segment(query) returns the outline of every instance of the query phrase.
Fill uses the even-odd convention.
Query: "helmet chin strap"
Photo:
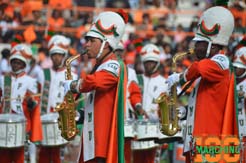
[[[236,78],[241,79],[245,77],[246,75],[246,69],[245,71],[242,75],[238,76],[236,76]]]
[[[13,71],[13,69],[11,68],[13,73],[16,75],[17,75],[25,71],[25,67],[24,69],[21,69],[17,71]]]
[[[107,41],[106,37],[105,40],[104,38],[100,48],[99,53],[97,55],[96,59],[98,59],[102,54],[104,47],[106,43],[106,39]]]
[[[64,65],[66,59],[66,55],[65,54],[61,64],[58,66],[59,69],[65,66]]]
[[[152,74],[157,71],[158,68],[160,64],[160,62],[157,62],[156,66],[155,67],[152,72]]]
[[[212,43],[211,41],[208,41],[208,45],[206,53],[206,58],[208,58],[210,54]]]

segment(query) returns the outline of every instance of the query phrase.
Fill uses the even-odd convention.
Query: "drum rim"
[[[49,113],[41,115],[41,122],[47,124],[57,123],[58,121],[59,116],[58,113],[54,112],[50,112],[52,113]],[[45,115],[46,116],[50,116],[48,115],[53,116],[57,116],[57,120],[56,118],[55,120],[56,117],[55,117],[52,119],[43,119]]]
[[[26,122],[26,120],[25,116],[24,116],[17,114],[11,114],[7,113],[9,114],[0,114],[0,123],[7,123],[5,122],[12,123],[21,123]],[[14,117],[15,115],[15,118],[13,119],[3,119],[5,118],[12,117],[10,116]],[[19,119],[16,119],[16,117],[19,117]]]

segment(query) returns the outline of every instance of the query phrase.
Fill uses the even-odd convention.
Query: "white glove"
[[[179,119],[181,119],[185,117],[186,115],[186,108],[182,106],[181,106],[177,108],[178,114],[177,115]]]
[[[181,73],[173,73],[172,75],[168,76],[168,77],[166,81],[166,82],[168,85],[168,90],[172,89],[171,88],[175,83],[179,82]]]
[[[70,88],[72,87],[70,87],[73,80],[65,80],[64,82],[63,80],[63,85],[65,94],[72,89]]]

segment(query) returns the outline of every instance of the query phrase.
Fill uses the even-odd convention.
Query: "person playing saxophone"
[[[195,138],[198,137],[203,139],[208,136],[216,136],[220,138],[223,136],[233,135],[237,136],[237,128],[235,120],[228,120],[227,113],[233,113],[236,109],[235,105],[234,86],[235,83],[233,74],[231,70],[229,58],[224,54],[222,50],[227,47],[234,28],[234,18],[231,12],[224,7],[218,6],[209,8],[205,11],[200,18],[194,40],[195,42],[195,47],[194,51],[197,59],[184,73],[174,73],[168,77],[167,82],[170,89],[173,84],[180,82],[182,84],[189,81],[195,81],[196,85],[190,95],[188,106],[187,122],[184,148],[184,152],[186,156],[186,163],[194,161],[192,157],[195,151]],[[230,114],[231,117],[235,117],[235,114]]]
[[[70,91],[74,93],[83,92],[89,93],[87,102],[85,108],[85,113],[83,133],[82,139],[83,143],[79,162],[94,163],[114,163],[118,162],[119,163],[124,162],[124,113],[126,93],[127,75],[126,69],[124,64],[120,59],[119,61],[113,51],[117,46],[123,35],[128,17],[123,11],[115,12],[106,11],[99,14],[93,23],[90,29],[86,35],[86,40],[85,47],[87,51],[87,55],[91,58],[96,59],[96,63],[90,74],[86,75],[84,79],[65,81],[64,84],[65,92]]]

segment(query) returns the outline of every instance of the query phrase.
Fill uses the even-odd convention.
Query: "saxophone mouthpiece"
[[[81,56],[85,55],[87,52],[87,50],[86,49],[82,49],[80,53]]]

